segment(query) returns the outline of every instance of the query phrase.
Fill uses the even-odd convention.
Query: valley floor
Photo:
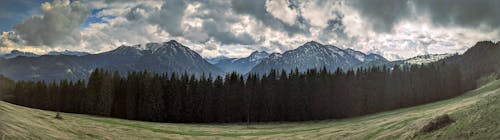
[[[300,122],[272,123],[258,123],[249,125],[243,124],[187,124],[143,122],[76,114],[62,113],[63,120],[55,119],[55,112],[27,108],[0,101],[0,139],[133,139],[308,139],[312,138],[317,139],[500,139],[500,81],[496,81],[477,89],[469,92],[460,97],[424,105],[349,119]],[[447,113],[455,122],[445,127],[429,133],[421,132],[422,127],[427,124],[434,118]]]

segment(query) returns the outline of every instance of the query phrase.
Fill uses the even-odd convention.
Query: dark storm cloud
[[[390,32],[393,26],[403,18],[407,18],[410,14],[410,10],[408,0],[350,0],[352,1],[347,1],[350,5],[357,9],[361,15],[371,23],[375,31],[384,32]]]
[[[302,20],[298,22],[304,26],[298,25],[300,24],[289,25],[280,20],[279,20],[266,11],[266,0],[231,0],[232,8],[236,13],[242,14],[246,14],[250,15],[254,17],[258,20],[263,22],[263,24],[272,28],[273,29],[282,30],[287,31],[288,35],[301,34],[310,34],[309,29],[310,25]],[[291,5],[283,5],[284,8],[293,8],[297,6],[298,5],[293,4]]]
[[[476,28],[482,25],[489,29],[500,29],[500,1],[496,0],[417,0],[413,1],[418,11],[417,12],[428,14],[432,20],[432,22],[438,25],[445,26],[452,25],[456,25],[465,27]]]
[[[266,1],[264,0],[254,0],[250,1],[242,0],[232,0],[231,3],[233,7],[233,10],[238,13],[248,14],[253,16],[258,19],[263,21],[267,21],[273,17],[271,17],[269,16],[266,11],[265,6]]]
[[[375,31],[384,32],[390,32],[394,25],[401,20],[412,20],[411,18],[419,16],[428,16],[435,25],[444,26],[458,26],[470,28],[474,28],[483,27],[483,29],[496,29],[500,28],[500,5],[500,1],[496,0],[355,0],[347,2],[359,11],[363,18],[367,19],[369,23],[373,26]]]

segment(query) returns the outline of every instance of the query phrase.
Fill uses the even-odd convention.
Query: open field
[[[264,139],[304,139],[308,138],[323,139],[500,139],[500,81],[495,81],[475,90],[468,92],[462,96],[447,100],[418,106],[349,119],[300,122],[272,123],[260,123],[248,125],[244,124],[184,124],[143,122],[76,114],[63,113],[63,120],[54,119],[55,112],[27,108],[0,101],[0,139],[133,139]],[[428,133],[419,132],[423,126],[427,124],[434,118],[447,113],[455,122],[441,129]]]

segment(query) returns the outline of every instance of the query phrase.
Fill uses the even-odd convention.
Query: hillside
[[[402,60],[402,63],[407,64],[416,64],[414,65],[426,64],[434,62],[450,57],[454,55],[455,54],[429,54],[425,55],[422,55],[414,57],[404,60]]]
[[[140,138],[153,139],[253,139],[304,139],[308,138],[329,139],[449,139],[500,139],[500,119],[500,81],[495,81],[456,98],[418,106],[349,119],[301,122],[285,123],[261,123],[248,125],[242,124],[183,124],[142,122],[75,114],[63,113],[63,120],[54,119],[54,112],[27,108],[0,101],[0,129],[0,138],[11,139],[136,139]],[[423,126],[427,124],[434,118],[447,113],[456,122],[439,130],[427,133],[420,132]]]

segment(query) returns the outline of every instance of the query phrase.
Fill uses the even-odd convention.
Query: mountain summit
[[[254,67],[249,73],[265,73],[272,69],[282,70],[286,70],[288,71],[297,68],[301,71],[313,68],[320,68],[325,67],[330,70],[334,70],[338,68],[347,69],[366,66],[370,66],[391,63],[383,57],[379,55],[373,54],[365,54],[361,52],[350,49],[342,49],[335,46],[329,45],[324,45],[314,41],[310,41],[299,47],[293,50],[287,51],[282,54],[276,53],[272,54],[267,58],[262,60],[262,62]]]

